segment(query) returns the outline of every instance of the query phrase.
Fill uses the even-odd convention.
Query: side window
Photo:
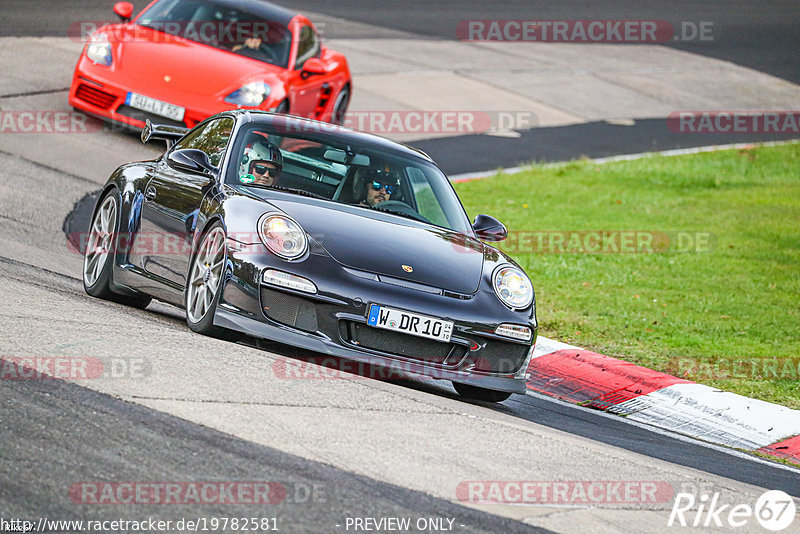
[[[319,57],[321,47],[319,39],[315,31],[309,25],[303,25],[300,31],[297,58],[295,65],[295,69],[297,70],[301,69],[306,60],[312,57]]]
[[[406,167],[406,172],[409,178],[419,213],[433,223],[440,226],[448,226],[448,221],[440,203],[427,178],[421,169],[414,167]]]
[[[175,145],[174,150],[183,149],[198,149],[208,154],[210,161],[214,166],[218,166],[223,156],[235,122],[230,118],[222,118],[215,120],[209,121],[199,128],[197,128],[192,131]]]

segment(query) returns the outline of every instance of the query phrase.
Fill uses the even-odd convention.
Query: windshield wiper
[[[320,199],[325,200],[331,200],[324,196],[304,190],[295,188],[291,188],[278,186],[271,186],[254,183],[251,183],[246,186],[255,187],[271,190],[277,190],[291,193],[312,198]]]
[[[402,211],[398,211],[387,209],[383,209],[378,205],[371,208],[385,213],[399,216],[420,222],[423,222],[427,224],[432,224],[428,219],[420,215],[420,214]]]

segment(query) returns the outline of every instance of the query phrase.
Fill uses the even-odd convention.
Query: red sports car
[[[95,116],[140,128],[148,118],[158,123],[192,127],[210,115],[226,110],[241,108],[268,110],[337,123],[343,123],[351,92],[351,77],[345,56],[323,46],[315,28],[309,19],[262,0],[154,0],[132,21],[133,5],[128,2],[116,3],[113,9],[123,23],[103,26],[90,37],[76,66],[68,100],[73,107]]]

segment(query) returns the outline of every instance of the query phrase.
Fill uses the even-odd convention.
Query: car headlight
[[[260,105],[271,92],[271,87],[267,84],[263,82],[251,82],[228,95],[224,100],[229,103],[237,105],[252,107]]]
[[[94,34],[87,48],[86,56],[95,63],[106,66],[110,66],[112,62],[111,45],[106,34]]]
[[[306,252],[308,244],[306,235],[302,228],[297,223],[287,216],[274,214],[265,214],[260,220],[258,226],[259,236],[266,247],[279,257],[290,260],[298,258]]]
[[[511,309],[517,310],[526,308],[532,303],[534,295],[532,284],[526,275],[519,268],[509,265],[497,267],[493,275],[493,287],[498,299]]]

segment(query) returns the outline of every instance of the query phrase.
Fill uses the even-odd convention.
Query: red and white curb
[[[800,411],[731,393],[666,374],[540,336],[537,340],[533,358],[529,367],[528,390],[622,416],[628,419],[705,441],[747,451],[754,451],[786,459],[800,466]]]

